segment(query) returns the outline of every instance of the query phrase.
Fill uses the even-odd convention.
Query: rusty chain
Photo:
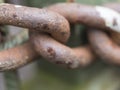
[[[84,5],[76,3],[60,3],[50,6],[46,7],[42,9],[35,8],[23,6],[4,3],[0,4],[0,24],[5,25],[12,25],[30,29],[29,30],[29,38],[30,38],[27,42],[22,45],[16,46],[16,47],[1,51],[0,54],[0,71],[15,69],[24,65],[32,61],[41,56],[45,58],[49,61],[56,64],[69,68],[76,68],[83,67],[87,66],[96,59],[97,56],[99,56],[107,61],[111,63],[118,64],[118,66],[120,62],[119,51],[120,53],[119,47],[119,43],[118,39],[117,42],[115,36],[116,34],[118,38],[119,37],[120,27],[120,17],[119,13],[120,11],[119,7],[120,8],[119,4],[108,4],[104,6],[106,7]],[[88,27],[87,34],[88,34],[88,38],[90,42],[90,45],[81,46],[73,48],[71,48],[65,45],[65,44],[69,38],[70,34],[69,22],[70,23],[76,23],[81,24],[87,27]],[[110,36],[113,40],[110,39],[106,33],[110,33]]]

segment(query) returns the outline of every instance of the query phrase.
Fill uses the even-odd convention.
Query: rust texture
[[[49,7],[48,9],[49,9],[53,11],[57,12],[64,16],[69,22],[74,23],[78,23],[82,24],[86,26],[93,27],[99,29],[99,32],[103,30],[109,31],[107,30],[109,30],[111,38],[113,38],[108,41],[105,40],[107,39],[102,36],[102,35],[100,36],[98,32],[97,35],[95,35],[93,34],[88,36],[90,37],[88,38],[92,38],[92,40],[90,39],[90,41],[92,45],[93,46],[96,53],[98,53],[98,57],[99,56],[103,58],[108,60],[109,62],[114,63],[119,65],[120,60],[119,55],[119,46],[117,45],[118,44],[120,44],[120,33],[119,33],[115,31],[111,31],[110,28],[106,27],[105,22],[102,18],[99,17],[99,13],[97,13],[94,7],[83,5],[78,4],[74,3],[60,3],[62,4],[57,4]],[[115,4],[116,3],[112,4],[106,4],[105,7],[108,7],[116,11],[120,12],[120,4]],[[117,24],[116,19],[114,19],[113,24],[113,26],[116,26],[118,23]],[[93,32],[93,33],[97,34],[93,31],[91,31],[89,28],[89,32]],[[114,40],[117,44],[114,43],[112,40]],[[103,41],[100,39],[103,38]],[[102,45],[101,42],[104,42]],[[92,35],[93,35],[94,35],[93,37]],[[109,36],[105,36],[107,37]],[[66,9],[63,9],[64,8]]]
[[[15,5],[9,4],[4,4],[4,3],[0,5],[0,23],[4,25],[12,25],[30,29],[30,37],[31,39],[31,36],[33,41],[34,37],[37,37],[38,32],[39,33],[39,37],[35,39],[38,43],[37,42],[37,46],[35,42],[35,45],[35,50],[34,50],[33,49],[34,47],[31,47],[34,45],[32,40],[32,44],[32,45],[30,43],[28,44],[22,45],[18,47],[12,48],[8,50],[1,51],[0,53],[1,67],[0,66],[1,71],[4,70],[15,69],[24,65],[28,63],[39,55],[35,51],[36,49],[38,53],[39,52],[44,51],[43,53],[39,53],[41,57],[42,56],[48,59],[54,63],[59,64],[66,67],[71,68],[77,68],[83,66],[87,66],[94,58],[93,54],[90,48],[86,47],[87,48],[83,47],[77,49],[79,50],[75,50],[68,47],[56,41],[59,41],[63,43],[65,43],[69,37],[70,34],[69,25],[68,21],[62,16],[54,12],[43,9],[32,8],[28,7]],[[44,40],[46,43],[47,44],[45,45],[44,46]],[[39,39],[41,38],[41,41],[37,40]],[[39,43],[39,42],[42,42],[43,44]],[[42,36],[45,38],[42,38],[41,36]],[[47,50],[46,50],[46,46],[47,47]],[[77,52],[80,51],[80,53]],[[54,39],[51,38],[53,37]],[[57,47],[60,46],[62,47]],[[45,36],[44,35],[45,32]],[[48,38],[49,36],[49,40]],[[41,44],[41,48],[40,46]],[[66,53],[66,57],[65,55]]]
[[[92,50],[87,46],[74,48],[70,48],[62,44],[50,37],[50,36],[43,33],[37,33],[36,35],[36,32],[34,36],[33,32],[30,36],[30,39],[35,47],[34,47],[39,54],[51,62],[55,63],[68,68],[77,68],[86,66],[90,64],[95,58],[93,55]]]
[[[70,34],[68,21],[62,16],[54,12],[43,9],[33,8],[18,5],[6,4],[2,3],[4,4],[0,4],[0,24],[11,25],[17,26],[25,28],[33,29],[37,31],[39,30],[39,31],[48,33],[52,35],[55,39],[61,42],[64,42],[65,43],[69,37]]]
[[[49,61],[56,64],[69,68],[76,68],[88,66],[96,57],[96,53],[103,58],[109,60],[109,62],[113,63],[118,64],[120,63],[119,58],[119,47],[114,43],[112,41],[105,33],[104,31],[115,31],[118,33],[119,29],[118,31],[113,28],[112,29],[106,25],[106,23],[105,19],[101,17],[99,12],[96,10],[95,6],[83,5],[75,3],[61,3],[57,4],[41,9],[29,7],[22,6],[18,5],[8,4],[2,3],[4,4],[0,4],[0,24],[5,25],[12,25],[30,29],[29,30],[29,33],[30,39],[28,42],[23,45],[19,46],[6,50],[1,51],[0,54],[0,70],[2,71],[11,69],[15,69],[24,65],[32,61],[39,56],[40,58],[41,56],[45,58]],[[90,29],[88,30],[88,34],[89,38],[92,48],[88,45],[74,48],[67,47],[65,44],[69,38],[70,34],[70,30],[69,23],[77,23],[85,25],[85,26],[95,28],[99,30]],[[118,23],[114,20],[112,24],[114,26]]]
[[[46,9],[51,10],[60,14],[66,18],[70,23],[77,23],[90,27],[98,28],[102,30],[107,30],[112,31],[110,30],[117,31],[106,26],[105,21],[104,19],[100,17],[100,13],[97,11],[96,10],[95,6],[83,5],[84,4],[74,3],[57,3],[59,4],[52,5],[46,8]]]
[[[88,37],[91,45],[94,50],[97,54],[99,56],[105,60],[107,62],[112,63],[110,64],[120,65],[120,54],[119,56],[120,50],[120,33],[112,31],[108,32],[108,34],[98,29],[90,29],[92,30],[88,30]],[[105,4],[105,6],[115,10],[116,11],[120,12],[120,4],[112,3],[108,4]]]
[[[119,56],[120,52],[120,48],[119,45],[115,44],[105,32],[99,30],[93,29],[89,30],[88,31],[88,37],[91,45],[95,52],[102,58],[106,61],[111,63],[112,64],[120,65],[120,54]]]
[[[32,47],[30,43],[25,43],[25,44],[18,46],[16,46],[16,47],[1,51],[0,54],[0,71],[8,70],[18,68],[34,60],[38,57],[38,55],[34,49]]]

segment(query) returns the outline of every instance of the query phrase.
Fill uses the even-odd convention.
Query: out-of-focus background
[[[19,69],[18,71],[20,78],[21,89],[19,90],[120,90],[120,71],[119,67],[113,66],[106,64],[99,59],[89,66],[85,68],[81,68],[76,70],[71,70],[63,68],[60,67],[50,63],[42,58],[34,62]],[[83,26],[79,25],[72,25],[71,32],[72,32],[72,36],[69,41],[68,44],[70,46],[77,46],[83,43],[85,43],[84,34]],[[67,2],[64,0],[10,0],[20,4],[33,7],[37,7],[41,8],[52,4],[62,2]],[[81,3],[81,4],[100,5],[104,3],[116,2],[120,2],[120,0],[76,0],[75,2]],[[0,75],[0,90],[6,90],[6,82],[4,76],[4,72],[1,72]],[[9,28],[11,36],[13,36],[17,33],[21,33],[16,29],[20,29],[22,28],[13,27],[9,26]],[[4,2],[2,0],[0,1]]]

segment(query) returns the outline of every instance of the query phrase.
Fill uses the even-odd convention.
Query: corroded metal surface
[[[64,16],[69,22],[74,23],[79,23],[84,25],[87,26],[101,29],[102,30],[111,30],[115,31],[120,32],[120,17],[119,13],[111,9],[104,7],[98,6],[94,6],[84,5],[76,3],[58,3],[60,4],[56,4],[48,7],[47,9],[54,11]],[[117,24],[115,26],[114,22],[115,20]],[[111,16],[108,17],[109,13]]]
[[[36,30],[36,31],[40,30],[39,31],[45,32],[50,34],[57,40],[61,42],[66,42],[69,37],[70,34],[68,21],[62,16],[54,12],[43,9],[33,8],[17,5],[8,4],[2,3],[4,4],[0,4],[0,24],[11,25],[27,28]]]
[[[34,8],[30,8],[23,6],[8,4],[4,4],[4,3],[0,5],[0,23],[3,24],[18,26],[26,28],[33,29],[40,32],[40,31],[45,32],[49,34],[55,38],[57,40],[61,42],[65,43],[69,37],[70,33],[69,29],[69,25],[66,19],[64,19],[64,17],[56,13],[46,10]],[[12,48],[8,50],[1,51],[0,54],[1,61],[0,62],[0,69],[1,71],[4,70],[14,69],[23,66],[25,64],[30,62],[30,61],[35,59],[37,55],[36,51],[34,51],[30,44],[31,43],[23,45],[22,45],[18,47]],[[23,11],[22,13],[20,12]]]
[[[3,4],[1,5],[0,6],[0,16],[1,24],[13,25],[22,27],[32,29],[31,31],[30,29],[31,35],[35,35],[32,33],[37,32],[35,33],[46,32],[48,36],[48,34],[55,38],[57,40],[64,43],[66,42],[70,34],[69,27],[69,25],[66,19],[62,16],[58,14],[47,10],[34,8],[30,8],[22,6],[17,5]],[[56,45],[53,43],[53,45],[52,45],[52,41],[53,42],[55,42],[55,40],[51,38],[52,39],[45,38],[41,41],[46,41],[48,43],[56,48],[51,49],[53,48],[49,47],[48,50],[48,56],[47,53],[41,56],[45,56],[46,55],[48,59],[52,60],[50,57],[52,57],[52,54],[54,54],[54,51],[57,50],[55,53],[62,54],[55,57],[58,58],[54,60],[57,60],[52,62],[54,62],[70,68],[77,68],[80,66],[85,66],[90,63],[93,59],[94,56],[91,54],[91,50],[89,49],[79,48],[78,50],[82,51],[85,53],[81,53],[81,52],[76,55],[77,50],[75,50],[75,51],[61,44],[56,41],[56,43]],[[33,50],[30,51],[26,49],[31,49],[33,48],[28,48],[32,46],[28,44],[26,45],[20,47],[22,48],[16,47],[15,52],[13,47],[9,50],[2,51],[0,55],[2,57],[0,58],[4,58],[4,62],[3,63],[3,59],[1,59],[1,70],[5,70],[12,69],[22,66],[27,63],[31,60],[37,56],[36,51]],[[58,46],[62,46],[61,49],[61,51],[58,50],[60,50]],[[39,52],[45,49],[46,48],[42,48]],[[42,47],[38,46],[40,47],[36,47],[37,49]],[[66,51],[63,53],[62,49]],[[67,56],[64,56],[65,52]],[[11,52],[10,56],[8,53],[10,53]],[[71,54],[68,53],[71,52]],[[77,58],[76,59],[76,60],[73,59]],[[22,13],[20,12],[23,11]],[[23,49],[22,51],[20,50]],[[59,59],[61,58],[62,60]],[[46,40],[48,39],[48,41]],[[42,34],[41,35],[42,37]],[[36,35],[35,36],[36,38]],[[68,50],[65,50],[66,49]],[[32,54],[31,52],[32,51]]]
[[[34,49],[32,47],[30,43],[24,43],[26,44],[22,45],[16,47],[1,51],[0,54],[0,71],[12,69],[20,67],[27,63],[32,62],[30,61],[36,60],[34,59],[38,57],[38,55]]]
[[[94,50],[97,54],[99,56],[108,62],[112,64],[120,65],[120,54],[119,56],[120,50],[120,46],[119,48],[120,42],[120,33],[113,31],[109,31],[108,34],[99,30],[100,29],[90,29],[92,30],[88,30],[88,37],[91,45]],[[104,6],[108,7],[115,10],[116,11],[120,12],[120,4],[115,3],[111,3],[109,4],[105,4]],[[116,22],[113,23],[117,24]]]
[[[91,48],[87,46],[74,48],[70,48],[60,43],[44,33],[37,33],[33,34],[34,32],[30,35],[30,39],[32,42],[36,51],[42,56],[51,62],[56,63],[56,64],[64,66],[70,68],[77,68],[86,66],[90,64],[95,58],[93,55],[93,53],[91,49],[89,49]]]
[[[120,47],[111,40],[105,32],[99,30],[93,29],[89,30],[88,29],[88,34],[90,43],[92,46],[92,47],[94,50],[100,57],[109,62],[112,64],[120,65],[120,54],[119,56],[120,52]]]
[[[0,71],[4,70],[15,69],[24,65],[28,63],[39,56],[41,56],[45,58],[49,61],[56,64],[69,68],[77,68],[86,66],[90,64],[96,57],[95,53],[92,51],[94,51],[98,54],[103,58],[107,59],[112,63],[120,64],[119,57],[119,47],[115,44],[108,38],[104,32],[105,30],[108,31],[120,32],[120,17],[119,13],[111,9],[105,7],[97,6],[93,6],[83,5],[75,3],[61,3],[50,6],[46,8],[41,9],[28,7],[17,5],[8,4],[2,3],[4,4],[0,4],[0,24],[7,25],[12,25],[30,29],[29,30],[30,40],[26,44],[13,48],[6,50],[0,52]],[[71,23],[77,23],[82,24],[89,27],[96,28],[100,31],[88,29],[88,34],[92,47],[88,46],[88,45],[80,47],[72,48],[65,46],[64,44],[68,39],[70,35],[70,30],[68,21]],[[110,17],[107,15],[110,14]],[[111,50],[114,49],[114,51]]]

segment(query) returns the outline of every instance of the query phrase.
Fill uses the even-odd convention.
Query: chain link
[[[117,33],[119,37],[120,27],[120,17],[119,13],[118,13],[120,9],[119,9],[115,7],[119,7],[119,5],[112,5],[108,4],[104,6],[106,7],[84,5],[76,3],[72,3],[68,2],[69,3],[60,3],[50,6],[46,7],[42,9],[35,8],[23,6],[10,4],[0,4],[0,24],[5,25],[12,25],[30,29],[29,30],[29,39],[25,44],[14,47],[0,52],[0,71],[2,71],[14,69],[18,68],[42,56],[51,62],[68,68],[76,68],[83,67],[87,66],[92,62],[99,56],[104,59],[111,63],[118,64],[118,66],[120,62],[119,53],[119,46],[110,39],[108,37],[106,33],[107,32],[116,32],[116,34],[110,36],[113,38]],[[69,23],[75,23],[81,24],[87,27],[88,28],[87,32],[89,41],[90,41],[90,45],[81,46],[73,48],[71,48],[65,45],[65,44],[69,38],[70,34],[70,30]],[[96,28],[94,29],[89,29],[91,28]]]

